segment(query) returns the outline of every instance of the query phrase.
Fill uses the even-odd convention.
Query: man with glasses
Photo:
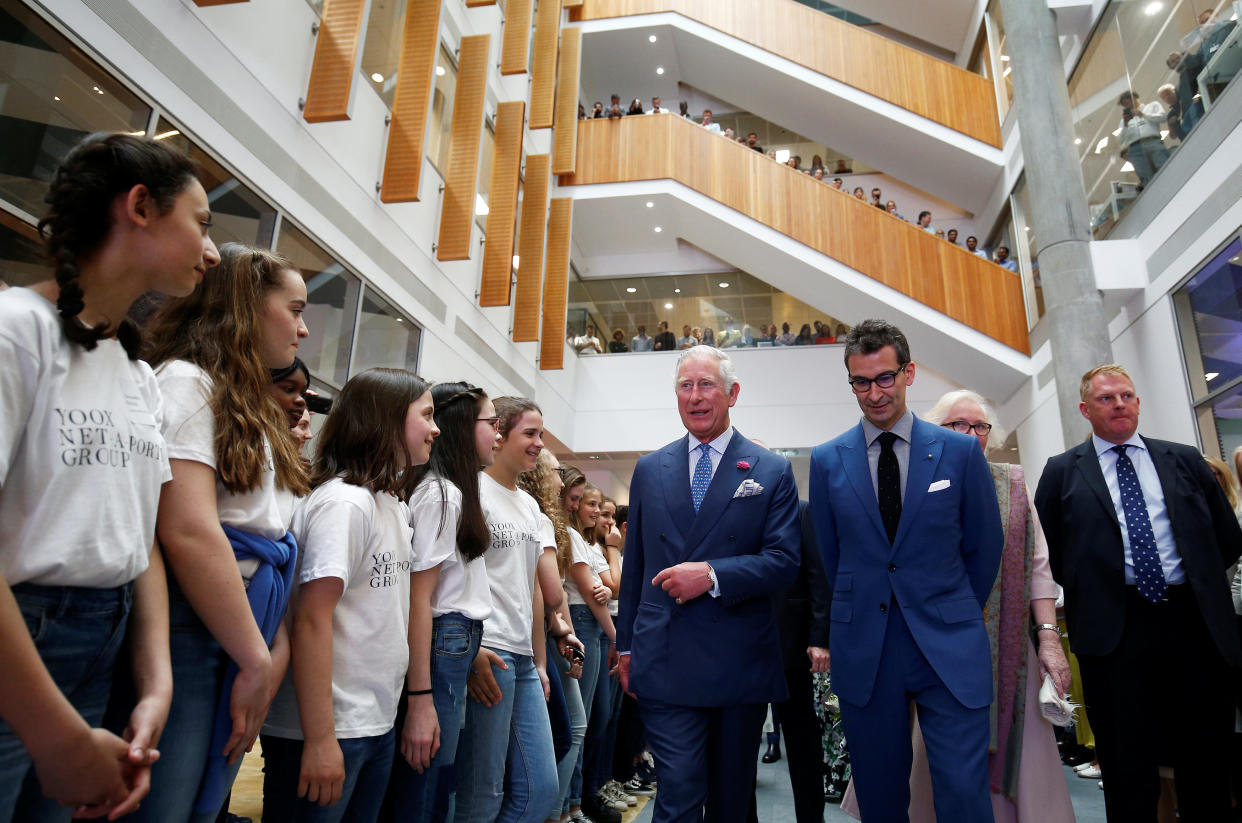
[[[844,340],[848,378],[863,415],[859,425],[812,451],[808,505],[832,593],[830,647],[834,691],[839,697],[862,819],[908,821],[909,777],[912,759],[910,704],[915,704],[930,762],[937,820],[993,821],[988,775],[989,707],[992,701],[991,655],[982,611],[998,571],[1004,538],[990,468],[973,438],[917,419],[906,407],[906,390],[916,376],[907,341],[899,329],[880,319],[857,324]]]

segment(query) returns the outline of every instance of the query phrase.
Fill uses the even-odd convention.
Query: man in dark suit
[[[959,823],[993,821],[987,767],[993,680],[983,608],[999,568],[1003,536],[991,472],[974,438],[918,420],[906,407],[905,392],[916,376],[906,339],[899,329],[882,320],[868,320],[855,326],[846,339],[845,357],[850,383],[864,416],[859,425],[811,452],[809,504],[831,594],[830,637],[833,688],[839,699],[862,819],[888,822],[908,820],[909,780],[912,758],[910,704],[915,703],[931,769],[937,819]]]
[[[676,349],[676,339],[673,333],[669,330],[668,321],[661,321],[659,324],[659,331],[654,340],[654,350],[659,351],[671,351]]]
[[[790,586],[797,573],[800,550],[797,491],[789,461],[752,444],[731,426],[728,413],[741,391],[727,353],[700,345],[681,354],[674,381],[679,413],[688,435],[639,460],[631,482],[625,561],[617,624],[622,686],[635,694],[657,768],[658,786],[653,823],[739,823],[746,818],[756,771],[755,754],[767,703],[786,695],[771,594]]]
[[[1210,468],[1196,448],[1138,436],[1139,400],[1132,381],[1122,366],[1104,365],[1085,373],[1080,386],[1080,411],[1093,427],[1091,439],[1047,461],[1034,498],[1048,543],[1052,575],[1065,589],[1066,620],[1072,649],[1078,657],[1087,710],[1103,775],[1107,817],[1117,823],[1156,821],[1160,765],[1173,765],[1181,820],[1190,823],[1231,819],[1227,748],[1233,725],[1231,684],[1242,657],[1225,571],[1242,550],[1242,530]]]

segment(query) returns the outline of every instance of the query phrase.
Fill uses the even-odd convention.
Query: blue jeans
[[[561,671],[558,665],[557,672],[564,695],[569,719],[570,744],[566,752],[557,760],[558,792],[556,801],[547,817],[550,820],[558,818],[569,809],[567,801],[571,780],[580,758],[581,748],[587,728],[587,717],[583,706],[580,688],[580,681],[569,676],[568,671]],[[549,656],[553,653],[554,645],[550,644]]]
[[[110,695],[114,665],[123,642],[132,601],[132,589],[130,585],[109,589],[96,589],[16,584],[12,591],[38,653],[56,684],[90,726],[101,726]],[[62,808],[43,795],[29,755],[19,739],[4,722],[0,720],[0,821],[69,821],[74,808]]]
[[[442,823],[453,819],[454,796],[457,784],[456,759],[459,737],[465,718],[467,697],[466,682],[481,641],[483,623],[453,612],[433,619],[430,671],[434,705],[440,730],[440,748],[421,775],[412,768],[399,751],[400,736],[408,709],[408,700],[403,700],[397,719],[392,775],[389,784],[390,803],[393,819],[411,823]]]
[[[345,780],[340,799],[332,806],[320,806],[297,796],[304,741],[265,735],[261,739],[264,762],[263,798],[265,819],[285,823],[372,823],[377,817],[388,781],[394,754],[395,732],[391,730],[380,736],[338,739],[344,762]]]
[[[582,675],[579,685],[585,715],[588,720],[586,736],[576,764],[570,784],[567,801],[570,807],[580,807],[583,794],[583,771],[584,755],[591,742],[592,729],[590,723],[594,702],[598,694],[598,684],[601,667],[600,654],[602,642],[607,643],[608,639],[603,627],[598,623],[589,606],[576,604],[569,607],[575,634],[585,646],[585,656]]]
[[[609,676],[609,654],[613,644],[604,632],[600,638],[598,659],[599,665],[594,696],[585,740],[583,746],[583,795],[590,796],[596,794],[602,785],[610,778],[610,774],[600,775],[611,770],[613,747],[608,744],[608,729],[612,714],[612,680]]]
[[[1170,157],[1170,153],[1161,140],[1154,137],[1134,142],[1129,145],[1127,152],[1127,158],[1132,164],[1141,184],[1145,186],[1155,174]]]
[[[465,725],[457,753],[458,788],[455,823],[541,823],[554,802],[557,790],[557,780],[551,730],[540,680],[532,657],[492,648],[509,668],[492,668],[502,694],[500,701],[491,708],[473,700],[467,702]]]
[[[618,727],[622,704],[623,693],[618,676],[609,676],[604,674],[609,687],[608,696],[610,710],[608,714],[598,766],[595,776],[595,786],[600,787],[615,777],[614,759],[617,748]]]
[[[214,722],[215,707],[222,688],[228,656],[201,621],[174,580],[169,578],[170,644],[174,691],[170,712],[163,734],[160,759],[152,768],[151,791],[138,810],[126,819],[140,823],[214,823],[218,809],[196,814],[195,804],[207,763]],[[230,786],[243,761],[240,756],[232,767],[226,783]]]

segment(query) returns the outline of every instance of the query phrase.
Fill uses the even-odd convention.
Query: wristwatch
[[[1061,635],[1061,631],[1057,625],[1053,624],[1041,623],[1043,624],[1037,624],[1034,628],[1034,633],[1037,637],[1040,631],[1048,630],[1054,632],[1059,638]]]
[[[708,591],[709,593],[718,588],[718,581],[714,571],[709,562],[707,565],[708,569],[707,573],[710,584]]]

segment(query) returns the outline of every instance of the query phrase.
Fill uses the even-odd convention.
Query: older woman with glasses
[[[1056,624],[1057,588],[1051,575],[1047,550],[1034,507],[1030,505],[1021,465],[990,462],[1006,536],[1000,569],[984,611],[992,654],[994,689],[989,766],[993,810],[997,823],[1036,821],[1043,823],[1071,823],[1075,819],[1052,727],[1041,715],[1037,696],[1045,673],[1062,696],[1068,693],[1072,678]],[[1004,441],[991,405],[979,394],[966,389],[945,393],[923,419],[977,438],[983,451]],[[922,740],[916,726],[911,786],[910,822],[935,821],[930,773]],[[843,802],[843,810],[858,814],[850,791]],[[888,373],[876,378],[881,387]],[[1032,624],[1038,648],[1032,642]]]

